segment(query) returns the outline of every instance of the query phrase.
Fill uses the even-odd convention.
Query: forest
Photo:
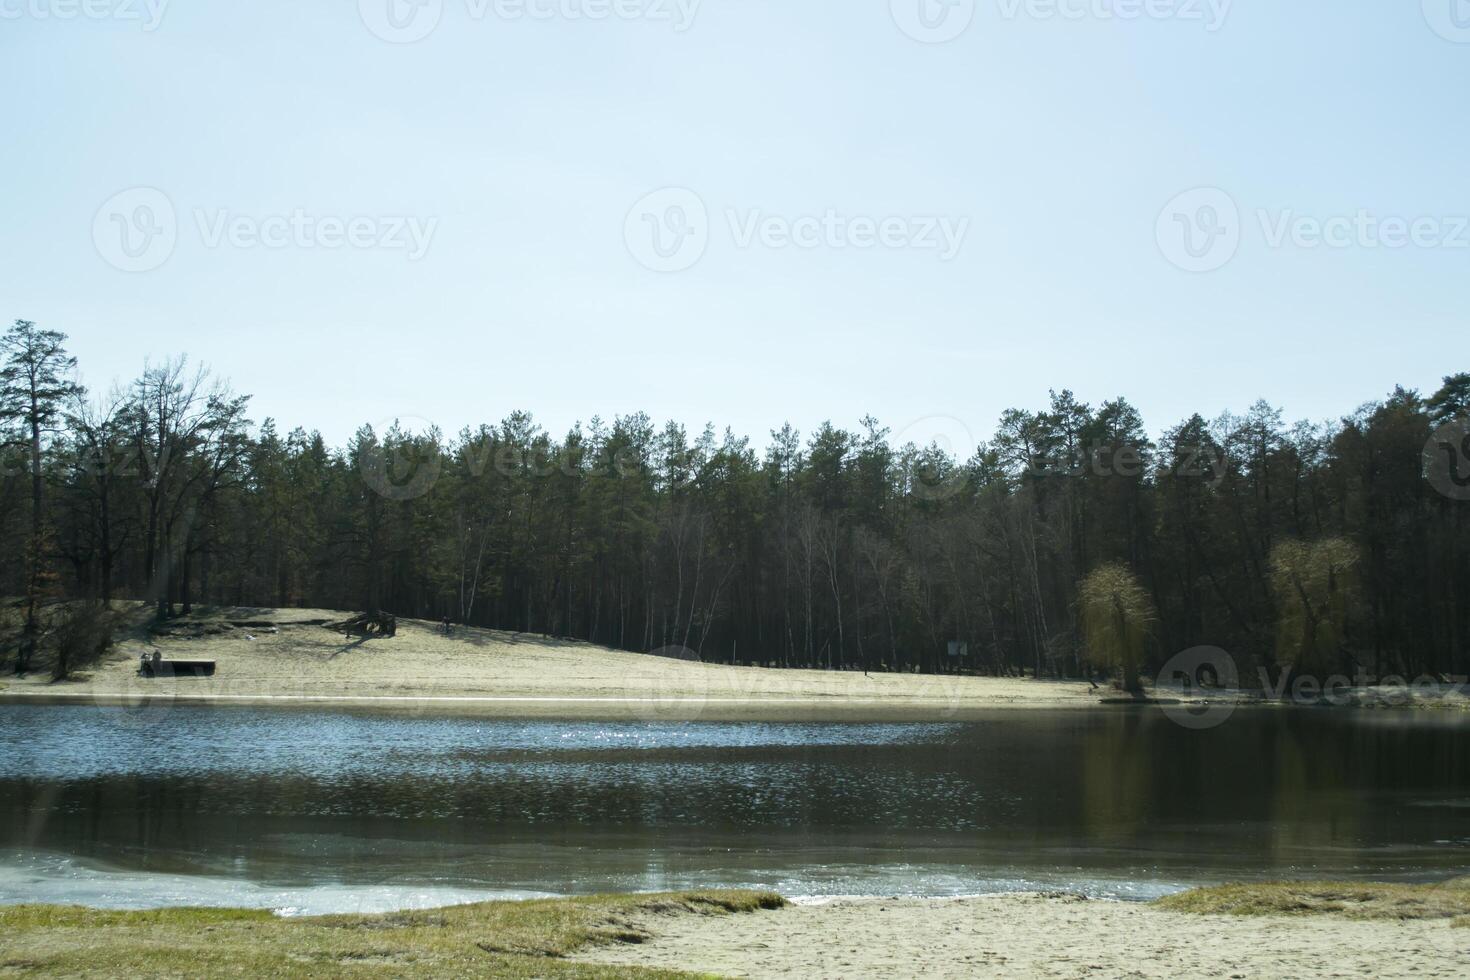
[[[822,668],[1086,676],[1098,665],[1079,596],[1115,575],[1138,607],[1140,660],[1146,671],[1191,646],[1214,645],[1232,653],[1248,681],[1260,667],[1440,677],[1470,672],[1470,452],[1470,373],[1451,374],[1429,394],[1398,387],[1330,422],[1290,422],[1264,399],[1235,414],[1192,415],[1155,435],[1123,396],[1092,406],[1059,389],[1034,408],[1006,410],[972,456],[956,459],[941,445],[896,445],[878,419],[802,433],[786,424],[761,444],[710,424],[696,432],[640,414],[588,421],[557,437],[523,411],[453,434],[363,427],[341,447],[311,429],[253,420],[250,399],[183,356],[144,365],[135,379],[98,391],[81,387],[64,335],[20,320],[0,338],[0,593],[15,603],[27,627],[11,656],[20,671],[45,635],[39,609],[62,600],[146,599],[165,620],[206,604],[369,610],[722,662]]]

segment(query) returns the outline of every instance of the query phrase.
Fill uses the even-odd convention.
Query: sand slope
[[[105,663],[83,670],[83,680],[52,684],[44,670],[24,679],[0,678],[0,700],[32,699],[133,704],[166,699],[289,706],[307,702],[426,713],[478,713],[517,717],[738,721],[753,720],[956,721],[1006,707],[1092,707],[1115,692],[1076,681],[729,667],[609,649],[583,642],[481,629],[459,629],[446,638],[432,622],[401,620],[395,638],[347,638],[320,625],[350,617],[337,610],[245,608],[223,609],[171,621],[163,635],[151,630],[147,607],[132,603],[133,624]],[[218,673],[211,679],[145,679],[138,676],[139,657],[156,649],[166,658],[200,658],[218,661]],[[1419,707],[1470,710],[1470,693],[1451,688],[1413,695]],[[1400,704],[1407,699],[1390,689],[1359,689],[1354,695],[1362,704]],[[1215,700],[1231,700],[1229,693],[1216,693]]]
[[[347,638],[319,624],[348,617],[337,610],[224,609],[172,622],[165,636],[148,632],[141,618],[106,662],[84,672],[85,680],[53,684],[41,675],[10,681],[0,697],[136,703],[170,697],[232,703],[347,703],[415,711],[475,711],[511,716],[551,716],[686,720],[806,719],[955,720],[972,711],[1008,706],[1093,706],[1102,694],[1085,682],[729,667],[613,650],[587,643],[487,630],[459,629],[447,638],[432,623],[401,619],[395,638]],[[218,661],[214,678],[146,679],[138,676],[138,658],[156,648],[167,658],[203,658]]]

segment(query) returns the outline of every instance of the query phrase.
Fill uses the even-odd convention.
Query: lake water
[[[963,724],[656,724],[519,721],[175,706],[167,709],[0,705],[0,902],[55,901],[126,907],[174,904],[239,904],[303,912],[377,910],[497,897],[728,886],[770,887],[790,896],[971,894],[1012,889],[1071,888],[1102,896],[1145,898],[1197,883],[1267,877],[1362,877],[1415,880],[1470,873],[1470,717],[1390,711],[1243,710],[1209,731],[1179,727],[1156,709],[1013,710]]]

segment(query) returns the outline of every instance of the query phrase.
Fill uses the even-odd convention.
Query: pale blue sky
[[[1470,368],[1465,329],[1470,237],[1453,219],[1470,213],[1470,47],[1465,0],[1351,0],[1235,0],[1212,31],[1209,0],[1151,0],[1170,18],[1101,19],[1109,0],[1060,0],[1077,18],[1050,17],[1044,0],[977,0],[971,25],[948,43],[922,44],[899,29],[907,0],[703,0],[682,32],[642,0],[617,0],[651,16],[531,19],[470,0],[444,0],[438,27],[417,43],[389,44],[368,29],[388,0],[172,2],[150,32],[144,0],[90,0],[111,17],[58,19],[71,0],[0,0],[4,216],[0,250],[0,318],[28,318],[69,334],[91,385],[134,375],[144,359],[186,350],[256,397],[252,415],[318,428],[338,442],[360,424],[399,416],[432,420],[449,431],[524,407],[550,428],[639,409],[697,427],[708,419],[756,439],[788,419],[807,432],[824,418],[850,426],[868,412],[909,436],[961,425],[986,438],[1003,408],[1042,406],[1049,388],[1069,387],[1091,402],[1126,393],[1156,432],[1196,410],[1210,415],[1266,396],[1293,417],[1332,418],[1400,383],[1433,390],[1442,374]],[[791,220],[832,210],[848,218],[969,221],[960,252],[946,262],[933,249],[740,246],[727,211]],[[299,210],[312,217],[438,220],[422,258],[399,248],[210,245],[209,227],[223,214],[256,223]],[[1156,231],[1166,203],[1194,187],[1222,188],[1240,211],[1238,255],[1213,272],[1187,272],[1171,263]],[[650,272],[624,237],[634,203],[665,186],[691,189],[708,211],[706,252],[683,272]],[[105,201],[135,186],[161,189],[177,211],[176,247],[162,264],[143,273],[115,269],[93,230]],[[1436,219],[1422,230],[1463,247],[1271,247],[1258,210],[1272,217]]]

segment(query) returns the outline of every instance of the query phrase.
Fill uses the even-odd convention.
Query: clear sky
[[[525,408],[558,434],[575,421],[641,410],[698,427],[708,420],[764,442],[784,419],[807,431],[824,419],[850,426],[869,413],[906,437],[959,428],[985,439],[1003,408],[1044,406],[1048,389],[1068,387],[1091,403],[1125,393],[1156,433],[1194,411],[1240,410],[1264,396],[1294,417],[1335,418],[1400,383],[1432,391],[1442,375],[1470,368],[1466,329],[1470,258],[1470,1],[1456,0],[838,0],[174,0],[0,0],[0,174],[6,203],[0,245],[0,314],[66,332],[92,386],[135,375],[144,359],[188,351],[255,396],[252,417],[321,429],[332,441],[392,417],[429,420],[449,431]]]

